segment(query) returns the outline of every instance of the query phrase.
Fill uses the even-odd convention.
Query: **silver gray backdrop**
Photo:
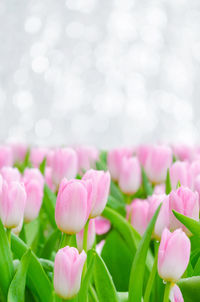
[[[196,0],[69,0],[0,0],[0,141],[17,140],[46,145],[59,144],[88,143],[105,148],[125,144],[135,144],[140,142],[161,141],[199,143],[200,115],[200,1]]]

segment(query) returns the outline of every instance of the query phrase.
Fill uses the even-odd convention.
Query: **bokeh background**
[[[0,138],[1,142],[15,140],[42,145],[53,145],[81,143],[93,144],[98,147],[109,148],[116,146],[135,144],[142,142],[183,142],[194,144],[199,142],[200,119],[200,0],[44,0],[0,0],[0,9]]]

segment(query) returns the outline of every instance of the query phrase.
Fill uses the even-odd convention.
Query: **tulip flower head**
[[[143,235],[145,231],[148,224],[148,222],[147,217],[148,219],[149,204],[148,202],[144,200],[142,201],[138,199],[137,199],[133,201],[131,205],[128,206],[129,217],[126,218],[130,219],[130,221],[132,225],[138,232],[141,236]]]
[[[170,297],[169,298],[171,302],[184,302],[184,300],[181,292],[179,287],[175,284],[171,289],[170,293]]]
[[[92,205],[90,214],[90,218],[94,218],[100,215],[104,209],[107,202],[110,186],[110,173],[107,171],[108,172],[93,170],[92,169],[87,171],[84,175],[82,179],[85,180],[89,180],[92,184],[92,197],[91,195],[92,201]]]
[[[84,227],[88,219],[91,209],[91,199],[92,187],[91,182],[87,181],[79,180],[74,180],[68,181],[65,179],[63,179],[60,185],[57,198],[55,212],[55,217],[56,223],[59,229],[63,232],[68,234],[72,234],[80,232]]]
[[[175,230],[177,228],[181,228],[189,235],[191,234],[190,233],[186,227],[178,221],[172,212],[172,210],[174,210],[197,221],[199,221],[199,196],[197,192],[192,192],[189,188],[181,186],[181,187],[176,190],[177,191],[172,191],[169,196],[169,201],[170,221],[170,228],[171,230]]]
[[[165,281],[174,282],[174,283],[179,280],[185,271],[187,267],[189,262],[191,245],[189,239],[184,232],[180,229],[175,230],[172,234],[168,229],[164,229],[162,235],[158,253],[158,272],[161,278],[165,280]]]
[[[170,148],[165,146],[153,146],[150,150],[149,152],[145,163],[144,168],[148,177],[152,183],[158,184],[164,182],[166,178],[167,173],[167,169],[171,166],[172,160],[172,152]]]
[[[23,219],[26,201],[26,192],[23,184],[15,181],[8,183],[4,180],[3,181],[1,176],[0,183],[0,214],[3,225],[7,228],[14,228],[18,226]]]
[[[58,251],[55,258],[54,271],[54,287],[56,294],[60,297],[64,299],[69,299],[74,297],[78,292],[80,288],[82,272],[84,264],[86,260],[86,254],[84,250],[79,254],[78,250],[73,247],[66,246]]]

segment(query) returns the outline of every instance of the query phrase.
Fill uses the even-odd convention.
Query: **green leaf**
[[[173,213],[176,218],[183,224],[187,227],[189,231],[195,235],[200,236],[200,223],[193,219],[183,215],[179,213],[174,210],[172,210]]]
[[[119,301],[122,302],[128,302],[128,292],[118,292]]]
[[[104,262],[100,256],[96,253],[95,261],[94,274],[94,278],[95,286],[97,293],[97,297],[98,295],[99,302],[118,302],[118,298],[116,290],[110,274]]]
[[[184,301],[185,302],[199,302],[200,300],[200,277],[198,276],[193,276],[195,277],[180,279],[177,284],[180,288],[183,295]]]
[[[133,255],[125,242],[118,232],[116,230],[112,230],[108,236],[107,237],[101,253],[101,256],[105,263],[113,279],[117,291],[123,292],[128,291],[129,279],[130,275],[131,267],[133,260],[134,255]]]
[[[171,192],[172,188],[171,186],[170,173],[168,168],[167,173],[165,184],[165,191],[167,195]]]
[[[147,196],[145,197],[150,196],[153,194],[153,188],[148,179],[143,167],[142,168],[142,179],[144,191],[146,195]]]
[[[115,184],[111,179],[110,190],[110,195],[112,196],[120,202],[125,203],[124,197],[122,193],[118,187],[117,184]]]
[[[52,284],[51,284],[38,259],[32,251],[30,258],[30,261],[27,276],[27,285],[33,294],[38,298],[40,302],[51,302],[52,300]],[[11,247],[14,254],[16,258],[21,259],[23,255],[28,249],[27,245],[21,240],[16,236],[12,233],[11,240]]]
[[[51,255],[53,251],[58,249],[59,243],[61,239],[61,232],[57,229],[53,231],[53,232],[48,238],[42,250],[41,249],[40,257],[43,258],[50,259]]]
[[[21,259],[21,260],[20,264],[19,264],[15,275],[10,285],[8,293],[8,302],[15,302],[24,301],[25,288],[26,282],[27,269],[28,269],[30,259],[31,251],[32,250],[28,249]]]
[[[115,210],[120,213],[120,214],[124,216],[126,215],[125,204],[124,202],[123,202],[119,199],[114,198],[113,196],[109,195],[107,203],[107,206]]]
[[[50,222],[53,228],[57,228],[57,226],[55,220],[55,210],[56,200],[56,196],[46,184],[44,186],[44,191],[43,206],[48,216]]]
[[[87,259],[88,257],[87,262],[88,262],[86,275],[85,276],[82,282],[80,290],[78,294],[78,302],[87,301],[87,299],[89,287],[92,277],[94,265],[96,254],[93,250],[91,250],[88,252]],[[89,258],[89,262],[88,260]]]
[[[97,161],[96,164],[96,169],[99,170],[107,171],[108,169],[107,170],[107,165],[102,161]]]
[[[40,172],[44,175],[46,166],[46,156],[41,163],[39,167]]]
[[[14,268],[12,260],[12,255],[10,250],[9,243],[7,237],[6,232],[2,223],[0,219],[0,270],[1,274],[0,281],[0,300],[2,301],[6,301],[8,291],[10,283],[13,277],[14,272]]]
[[[159,213],[161,205],[160,205],[156,211],[147,228],[140,242],[133,262],[131,272],[129,286],[129,302],[140,302],[142,301],[143,291],[143,282],[144,278],[145,268],[146,259],[151,239],[152,232],[153,232],[157,217]]]

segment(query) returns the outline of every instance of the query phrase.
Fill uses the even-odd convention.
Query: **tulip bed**
[[[62,301],[85,302],[145,302],[152,301],[200,302],[200,234],[199,211],[200,174],[200,149],[195,147],[182,146],[144,145],[132,148],[120,148],[107,151],[99,151],[92,147],[85,146],[69,148],[39,148],[17,144],[0,147],[0,301],[17,302],[27,301],[56,302]]]

